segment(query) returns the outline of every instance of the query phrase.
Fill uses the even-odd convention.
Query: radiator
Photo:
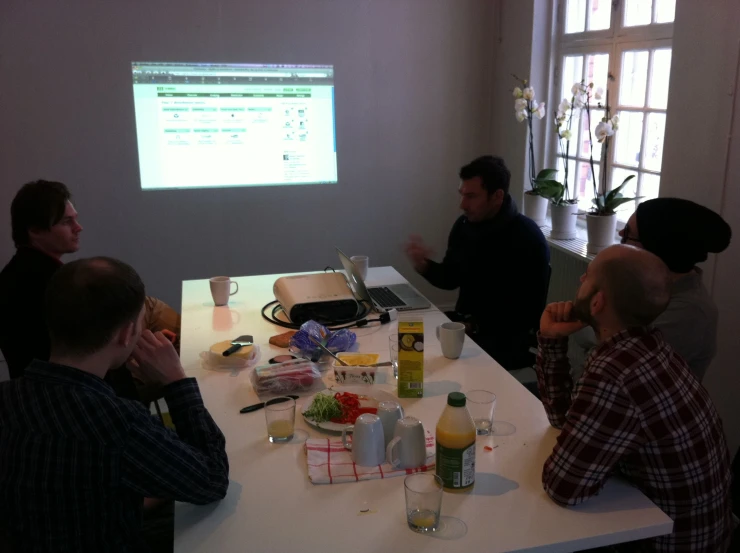
[[[552,270],[548,294],[548,303],[558,301],[572,300],[575,296],[577,290],[580,283],[579,279],[586,269],[587,261],[570,253],[567,253],[551,245],[551,266]]]

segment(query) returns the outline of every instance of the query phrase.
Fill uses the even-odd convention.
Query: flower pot
[[[524,195],[523,214],[531,219],[539,226],[544,226],[546,223],[546,217],[547,207],[549,202],[546,198],[526,192]]]
[[[596,254],[615,243],[616,225],[617,219],[616,214],[602,215],[587,214],[587,221],[588,241],[587,252],[590,254]]]
[[[576,227],[578,211],[578,204],[553,204],[551,208],[552,229],[550,237],[556,240],[571,240],[577,238],[577,232]]]

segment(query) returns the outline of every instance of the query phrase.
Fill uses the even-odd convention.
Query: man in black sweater
[[[412,236],[406,247],[406,253],[417,271],[434,286],[447,290],[460,289],[456,310],[450,317],[465,323],[470,337],[508,370],[531,366],[535,357],[529,352],[546,300],[550,271],[548,245],[541,231],[533,221],[519,213],[515,203],[509,194],[510,173],[501,158],[482,155],[460,170],[460,207],[464,213],[454,224],[449,237],[447,251],[441,264],[431,260],[431,252],[417,236]]]

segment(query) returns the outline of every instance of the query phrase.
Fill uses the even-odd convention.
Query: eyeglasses
[[[641,243],[640,237],[635,236],[631,236],[631,233],[629,225],[625,225],[622,231],[622,235],[621,244],[626,244],[631,241],[632,242]]]

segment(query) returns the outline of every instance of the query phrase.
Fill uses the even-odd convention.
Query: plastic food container
[[[342,352],[336,355],[351,366],[344,366],[340,364],[335,360],[333,365],[334,369],[335,379],[338,384],[374,384],[377,368],[367,366],[378,363],[380,355],[376,353],[364,353]]]

